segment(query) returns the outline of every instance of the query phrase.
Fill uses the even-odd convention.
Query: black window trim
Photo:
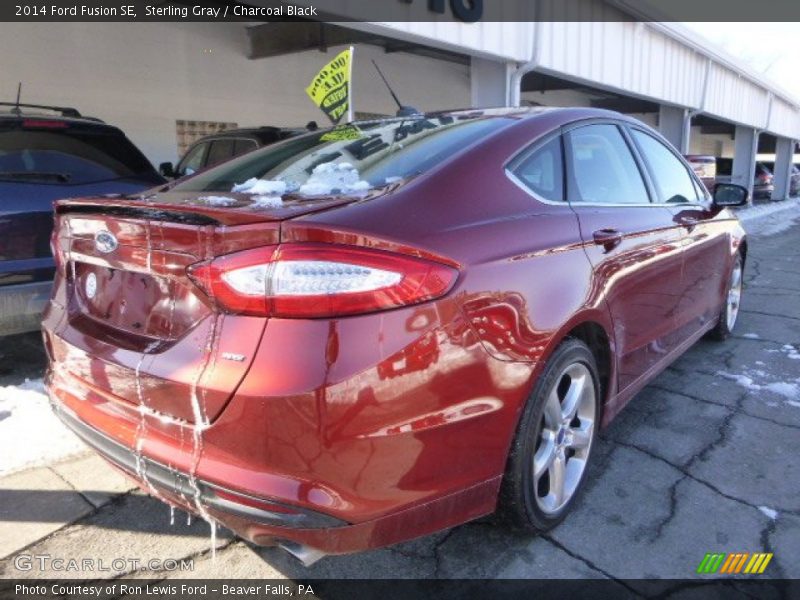
[[[654,202],[655,192],[652,182],[642,163],[641,157],[633,146],[629,135],[625,128],[626,123],[618,120],[602,118],[598,119],[588,119],[571,123],[563,127],[564,168],[567,186],[566,203],[575,208],[582,207],[602,207],[619,208],[624,207],[633,208],[640,207],[671,206],[671,205]],[[567,149],[570,143],[569,133],[576,129],[592,125],[611,125],[616,127],[629,150],[644,184],[649,201],[645,203],[615,203],[593,202],[571,202],[569,190],[574,185],[571,181],[573,168],[571,161],[567,160]]]

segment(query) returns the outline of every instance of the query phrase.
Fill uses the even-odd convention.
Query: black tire
[[[731,290],[734,284],[734,275],[739,268],[739,302],[740,302],[743,289],[744,260],[741,253],[737,253],[734,259],[734,262],[728,277],[728,283],[719,316],[717,324],[709,333],[709,338],[718,341],[724,341],[730,337],[738,319],[738,314],[740,310],[738,302],[736,308],[736,313],[731,324],[728,317],[731,307],[729,301]]]
[[[550,357],[524,408],[510,452],[499,498],[497,516],[501,522],[517,530],[534,533],[547,531],[561,522],[574,504],[582,489],[601,418],[602,398],[595,358],[589,348],[580,340],[569,338],[560,344]],[[544,476],[540,476],[537,483],[534,476],[534,456],[552,432],[547,430],[545,407],[549,394],[555,389],[557,394],[564,384],[565,371],[571,369],[573,365],[583,365],[591,377],[581,379],[587,385],[591,385],[594,393],[594,421],[586,456],[583,467],[574,490],[563,506],[553,511],[545,512],[540,505],[542,490]],[[574,456],[566,459],[564,465],[569,465]]]

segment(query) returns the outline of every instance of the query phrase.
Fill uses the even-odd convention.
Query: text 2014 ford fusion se
[[[505,109],[431,114],[359,123],[307,134],[242,156],[145,197],[59,201],[53,242],[59,272],[43,328],[50,361],[49,390],[55,410],[86,442],[155,497],[222,524],[255,543],[282,545],[307,560],[322,553],[344,553],[397,543],[495,512],[513,526],[532,532],[549,530],[567,515],[583,483],[598,432],[648,382],[706,333],[724,340],[736,323],[747,247],[744,231],[728,207],[746,202],[746,189],[722,183],[712,199],[687,164],[653,129],[616,113],[591,109]]]

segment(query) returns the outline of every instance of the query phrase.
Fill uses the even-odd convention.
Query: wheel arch
[[[571,338],[579,340],[586,344],[594,356],[600,384],[601,405],[605,405],[609,399],[610,384],[613,370],[612,351],[611,343],[608,334],[603,326],[595,321],[584,321],[567,332],[563,339]]]
[[[602,402],[601,407],[607,405],[616,389],[613,383],[616,377],[616,362],[614,358],[614,343],[612,323],[605,309],[596,309],[576,316],[567,323],[555,334],[551,338],[550,342],[541,356],[540,364],[531,382],[531,390],[540,375],[547,361],[558,346],[565,340],[571,338],[578,339],[587,345],[594,356],[600,380]]]

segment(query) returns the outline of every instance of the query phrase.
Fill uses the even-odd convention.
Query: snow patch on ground
[[[317,165],[308,179],[298,190],[299,194],[312,196],[319,195],[328,195],[335,192],[350,194],[356,192],[363,192],[369,190],[371,186],[367,181],[361,180],[357,169],[347,162],[337,163],[330,162]]]
[[[783,403],[795,407],[800,407],[800,378],[790,381],[779,380],[776,376],[762,369],[752,368],[744,368],[741,373],[730,373],[722,371],[717,371],[717,375],[734,382],[750,391],[759,392],[768,392],[783,398]],[[786,344],[779,350],[773,351],[783,353],[792,358],[796,355],[800,355],[794,346]],[[766,398],[765,405],[772,407],[777,407],[781,404]],[[756,361],[757,365],[764,366],[763,361]]]
[[[199,198],[199,200],[208,204],[212,206],[232,206],[238,202],[234,199],[229,197],[217,196],[204,196]]]
[[[792,345],[787,344],[782,346],[781,351],[785,353],[789,359],[796,360],[800,360],[800,352]]]
[[[751,234],[773,235],[789,229],[793,226],[796,219],[800,218],[800,199],[792,197],[792,199],[753,206],[736,211],[738,218],[746,225],[745,229]]]
[[[740,374],[733,374],[721,371],[718,371],[717,374],[727,379],[734,381],[739,385],[753,391],[757,391],[761,389],[760,385],[756,384],[752,378],[746,375]]]
[[[746,333],[742,335],[743,338],[752,339],[759,339],[759,335],[755,333]]]
[[[86,451],[87,448],[79,438],[65,427],[53,413],[41,379],[27,380],[21,385],[0,386],[0,476],[31,467],[44,465]]]
[[[263,196],[282,195],[286,193],[287,187],[287,183],[279,180],[271,180],[259,179],[254,177],[249,179],[242,183],[234,185],[231,191],[235,193],[243,193]]]
[[[762,387],[767,390],[791,400],[800,398],[800,389],[797,384],[786,382],[773,382]]]
[[[773,520],[776,520],[778,516],[778,512],[775,510],[765,506],[759,506],[758,508],[760,512],[761,512],[769,518]]]

